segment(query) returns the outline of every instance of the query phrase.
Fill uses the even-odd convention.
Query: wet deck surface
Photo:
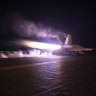
[[[96,57],[92,56],[65,56],[67,57],[57,58],[20,58],[0,59],[0,94],[1,94],[0,96],[64,96],[96,96]]]

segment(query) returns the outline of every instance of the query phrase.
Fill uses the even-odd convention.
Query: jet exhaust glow
[[[22,41],[22,44],[28,47],[34,48],[43,49],[56,50],[61,49],[61,46],[59,45],[51,44],[38,42],[32,41],[23,40],[25,41]]]

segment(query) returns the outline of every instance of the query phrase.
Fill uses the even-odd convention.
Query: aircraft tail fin
[[[68,36],[66,38],[64,45],[72,45],[72,42],[71,35],[68,34]]]

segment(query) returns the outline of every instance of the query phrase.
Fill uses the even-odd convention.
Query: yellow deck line
[[[26,67],[30,67],[34,66],[47,64],[52,63],[57,63],[65,60],[59,60],[57,61],[46,62],[40,63],[28,64],[19,65],[13,66],[0,67],[0,71],[3,70],[4,70],[17,69]]]

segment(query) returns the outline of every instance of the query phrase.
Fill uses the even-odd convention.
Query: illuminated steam
[[[50,27],[45,27],[40,24],[35,24],[34,22],[25,20],[24,19],[22,20],[18,20],[20,21],[16,20],[12,26],[13,29],[16,33],[17,34],[21,37],[30,37],[34,36],[41,37],[45,37],[49,36],[50,37],[51,36],[52,38],[52,35],[55,35],[61,32],[59,31],[58,31]]]
[[[4,20],[1,21],[4,23],[1,24],[2,26],[1,30],[2,34],[0,33],[1,36],[3,34],[8,35],[22,37],[30,37],[34,36],[41,37],[48,37],[46,36],[52,37],[54,35],[62,33],[66,35],[65,33],[51,27],[46,27],[41,24],[34,23],[33,21],[27,20],[25,19],[21,16],[17,14],[9,13],[9,15],[6,15]]]
[[[35,57],[33,56],[38,57],[55,57],[57,56],[53,55],[51,51],[49,52],[45,51],[41,52],[40,50],[34,49],[32,50],[28,50],[28,52],[26,51],[6,51],[6,54],[4,51],[0,52],[0,58],[10,58],[23,57]]]

